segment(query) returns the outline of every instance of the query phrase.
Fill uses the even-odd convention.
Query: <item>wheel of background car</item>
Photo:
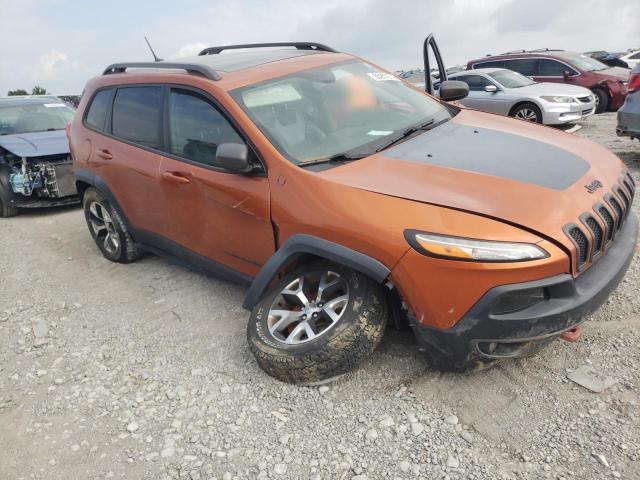
[[[595,96],[595,113],[601,113],[605,112],[608,108],[609,98],[606,92],[598,88],[594,88],[593,92]]]
[[[90,188],[85,191],[83,198],[83,203],[85,218],[92,237],[105,258],[116,263],[130,263],[140,258],[144,253],[135,243],[128,232],[120,216],[100,191],[94,188]]]
[[[353,369],[372,353],[381,341],[387,321],[388,309],[385,293],[382,286],[360,273],[343,266],[324,261],[315,261],[298,268],[283,277],[258,303],[252,311],[247,330],[249,346],[261,368],[274,377],[282,381],[297,384],[316,384],[332,380]]]
[[[522,103],[524,104],[517,105],[512,111],[510,116],[520,120],[527,121],[533,123],[542,123],[542,115],[539,107],[532,103]]]
[[[18,208],[11,206],[7,205],[0,197],[0,218],[5,218],[12,217],[18,215],[19,211]]]

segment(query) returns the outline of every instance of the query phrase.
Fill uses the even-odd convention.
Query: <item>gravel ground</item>
[[[389,331],[375,356],[357,371],[326,387],[297,387],[279,383],[260,371],[244,343],[247,313],[241,309],[243,288],[194,273],[151,255],[128,267],[104,261],[91,241],[79,208],[32,212],[1,222],[0,278],[0,479],[174,479],[296,478],[305,479],[541,479],[640,478],[640,263],[637,255],[624,282],[586,326],[580,343],[555,342],[538,357],[510,362],[489,371],[466,375],[441,374],[431,370],[409,332]],[[640,185],[640,143],[614,137],[615,114],[589,119],[577,133],[606,145],[628,163]],[[567,380],[567,373],[586,363],[615,379],[617,383],[598,395]],[[635,210],[640,214],[640,195],[636,197]]]

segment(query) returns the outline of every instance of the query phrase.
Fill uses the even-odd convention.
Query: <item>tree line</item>
[[[48,94],[47,90],[43,87],[37,85],[33,87],[30,95],[46,95]],[[29,95],[28,91],[23,89],[15,89],[17,90],[12,90],[8,91],[8,96],[22,96]]]

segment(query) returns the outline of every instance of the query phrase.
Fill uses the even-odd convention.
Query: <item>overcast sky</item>
[[[361,55],[389,69],[407,68],[421,65],[421,43],[428,32],[435,34],[447,65],[454,65],[485,54],[523,48],[528,49],[546,47],[582,51],[598,49],[619,50],[640,46],[640,0],[421,0],[322,0],[158,0],[147,2],[132,0],[0,0],[2,39],[0,43],[0,95],[5,95],[9,89],[29,88],[38,83],[57,95],[80,93],[87,79],[100,73],[104,67],[113,62],[151,60],[142,36],[147,35],[159,56],[169,58],[193,54],[205,46],[238,43],[281,41],[315,41],[328,44],[336,49]]]

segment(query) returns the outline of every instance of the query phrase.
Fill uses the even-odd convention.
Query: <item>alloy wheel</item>
[[[349,300],[349,287],[345,278],[335,272],[329,271],[315,271],[306,273],[287,284],[275,298],[269,311],[267,323],[269,331],[272,337],[279,342],[290,345],[299,345],[316,339],[327,332],[338,323],[345,311]]]
[[[525,107],[521,109],[516,113],[514,117],[518,119],[530,122],[537,122],[538,118],[537,119],[537,114],[534,110]]]
[[[102,242],[104,248],[108,253],[116,255],[119,250],[121,242],[120,237],[112,218],[107,208],[99,202],[92,202],[89,207],[90,216],[89,217],[89,223],[97,242]]]

